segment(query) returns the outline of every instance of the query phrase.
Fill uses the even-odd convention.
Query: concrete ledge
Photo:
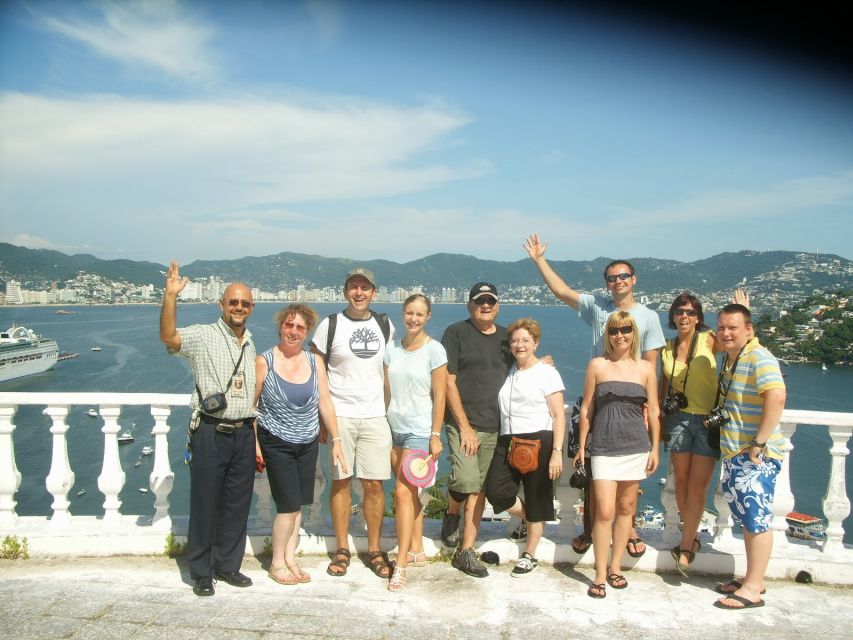
[[[168,534],[173,533],[179,543],[185,541],[187,517],[181,517],[152,524],[149,517],[125,515],[114,527],[107,527],[101,518],[76,516],[67,528],[54,527],[48,518],[21,517],[13,530],[0,531],[0,535],[27,537],[30,556],[34,558],[65,557],[85,557],[163,554]],[[823,553],[816,544],[797,541],[776,546],[767,574],[767,578],[791,580],[801,571],[807,571],[816,583],[853,586],[853,547],[845,546],[843,553],[831,556]],[[715,541],[703,534],[701,550],[692,566],[692,574],[728,577],[745,573],[744,543],[739,537],[729,541]],[[674,573],[674,564],[661,532],[646,530],[642,532],[648,551],[638,560],[625,555],[625,568],[663,574]],[[549,524],[537,551],[538,560],[548,564],[568,564],[592,568],[594,560],[592,547],[581,557],[572,550],[570,540],[555,538],[556,526]],[[507,523],[483,522],[478,549],[495,551],[504,563],[514,559],[524,550],[524,544],[514,542],[507,537]],[[331,526],[302,531],[299,551],[305,556],[323,556],[337,547]],[[451,550],[443,548],[439,540],[440,522],[433,519],[425,524],[425,551],[430,556],[449,555]],[[258,527],[250,521],[247,555],[262,555],[270,529]],[[396,543],[394,519],[386,519],[383,528],[382,549],[393,553]],[[366,532],[351,526],[350,545],[354,552],[367,552]]]

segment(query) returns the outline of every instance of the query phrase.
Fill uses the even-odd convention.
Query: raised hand
[[[525,241],[524,248],[527,252],[529,257],[534,260],[543,258],[547,249],[547,243],[542,243],[538,235],[534,233],[529,236]]]
[[[189,277],[181,277],[179,271],[179,266],[176,260],[172,260],[166,274],[165,293],[168,294],[176,295],[180,293],[189,281]]]
[[[737,288],[734,293],[732,300],[735,304],[740,304],[749,309],[750,307],[750,300],[748,292],[742,288]]]

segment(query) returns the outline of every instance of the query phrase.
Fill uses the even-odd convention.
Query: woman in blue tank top
[[[293,585],[310,581],[310,576],[297,565],[296,555],[301,519],[301,507],[313,503],[315,470],[318,455],[320,434],[319,417],[328,427],[332,443],[332,463],[346,466],[337,431],[337,423],[324,366],[318,365],[313,354],[303,349],[304,342],[317,323],[317,313],[305,304],[293,304],[277,313],[275,319],[280,338],[278,344],[257,357],[255,401],[257,410],[256,431],[258,470],[266,466],[271,491],[277,511],[272,530],[272,558],[268,576],[280,584]]]

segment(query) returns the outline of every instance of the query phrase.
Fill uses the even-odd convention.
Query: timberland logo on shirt
[[[349,341],[351,352],[359,358],[368,359],[372,357],[378,353],[381,345],[381,338],[370,327],[363,327],[354,331]]]

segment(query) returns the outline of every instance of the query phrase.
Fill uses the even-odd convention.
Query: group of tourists
[[[521,318],[504,327],[496,323],[501,301],[496,285],[478,281],[469,292],[466,318],[447,327],[440,342],[427,335],[432,303],[422,294],[411,295],[402,305],[402,337],[390,318],[369,308],[378,293],[373,272],[360,267],[347,273],[343,287],[347,308],[320,321],[309,305],[294,303],[275,314],[279,343],[257,356],[246,322],[255,306],[248,286],[229,284],[221,298],[221,318],[214,324],[176,328],[176,298],[187,282],[173,260],[166,277],[159,335],[170,352],[189,359],[195,381],[187,453],[191,476],[188,561],[196,595],[214,595],[214,579],[244,588],[253,582],[241,572],[254,474],[266,469],[276,509],[269,577],[282,585],[296,585],[312,579],[296,562],[302,507],[312,503],[320,443],[328,446],[331,475],[330,512],[336,541],[326,572],[336,578],[347,574],[352,554],[349,544],[352,478],[361,482],[367,537],[366,564],[396,592],[406,588],[411,568],[425,565],[422,494],[427,485],[409,474],[412,459],[433,467],[447,444],[450,467],[446,510],[440,536],[454,568],[479,579],[489,574],[475,547],[486,502],[522,520],[512,537],[525,545],[510,575],[519,578],[537,569],[536,553],[546,522],[554,519],[553,484],[565,470],[582,479],[585,499],[584,531],[572,541],[572,550],[581,555],[593,546],[596,573],[586,593],[596,599],[629,585],[622,569],[624,554],[639,558],[647,549],[633,527],[640,482],[657,471],[661,441],[670,454],[682,531],[680,543],[670,551],[677,571],[686,579],[700,546],[697,534],[716,460],[723,456],[723,493],[744,533],[747,573],[718,586],[717,608],[740,609],[763,606],[764,577],[772,548],[772,498],[785,444],[778,425],[785,402],[785,387],[776,359],[754,338],[748,297],[740,289],[719,314],[716,334],[705,325],[702,303],[688,291],[676,297],[669,310],[669,326],[677,335],[666,341],[657,314],[633,299],[637,276],[630,262],[615,259],[603,271],[608,296],[577,292],[554,271],[544,256],[548,246],[534,234],[523,245],[553,295],[574,309],[591,329],[591,358],[585,372],[573,458],[566,456],[567,431],[563,383],[551,357],[538,355],[542,328],[533,318]],[[393,563],[380,545],[385,502],[383,482],[393,476],[398,548]]]

